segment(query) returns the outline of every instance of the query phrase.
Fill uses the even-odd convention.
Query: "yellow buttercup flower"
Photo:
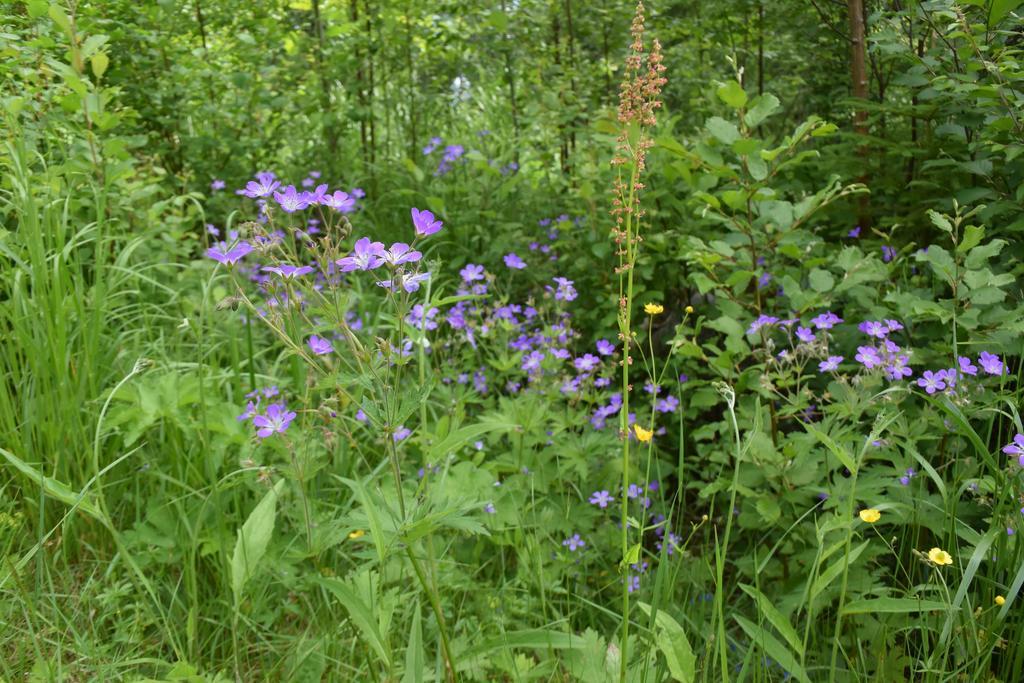
[[[644,306],[644,312],[652,316],[660,314],[664,311],[664,307],[662,305],[654,303],[649,303]]]
[[[691,314],[695,312],[693,306],[689,305],[684,309],[687,314]]]
[[[994,600],[994,601],[997,606],[1001,606],[1005,604],[1006,600],[1004,596],[1000,595],[997,595]]]
[[[363,537],[365,534],[365,530],[358,529],[349,533],[348,536],[349,539],[354,540]]]
[[[653,431],[645,429],[639,425],[634,425],[634,430],[637,440],[644,443],[651,441],[653,435]]]
[[[949,553],[937,547],[935,547],[928,551],[928,557],[929,561],[938,566],[949,565],[953,563],[953,559]]]
[[[879,520],[881,516],[879,510],[871,508],[860,511],[859,515],[861,520],[872,525]]]

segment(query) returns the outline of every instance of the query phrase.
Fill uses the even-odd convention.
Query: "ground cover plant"
[[[1020,595],[1024,580],[1024,425],[1021,418],[1024,149],[1021,3],[1010,0],[816,3],[660,0],[642,4],[562,0],[170,2],[26,2],[0,7],[3,144],[0,154],[0,681],[257,681],[1022,681]]]

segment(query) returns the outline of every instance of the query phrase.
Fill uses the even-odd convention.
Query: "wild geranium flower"
[[[475,281],[484,279],[484,266],[470,263],[461,269],[459,273],[462,279],[466,283],[470,283]]]
[[[273,196],[275,200],[281,207],[284,212],[291,213],[305,209],[310,205],[304,193],[299,193],[293,185],[288,185],[283,192],[274,192]]]
[[[977,376],[977,367],[974,365],[969,357],[959,356],[958,361],[960,372],[966,375]]]
[[[762,314],[750,324],[747,330],[747,334],[754,334],[763,327],[775,324],[780,321],[777,317],[765,315]]]
[[[612,355],[615,351],[615,345],[607,340],[605,339],[601,339],[596,342],[596,347],[598,354],[605,356]]]
[[[905,355],[899,355],[890,358],[883,371],[887,378],[893,381],[897,381],[905,377],[908,377],[914,373],[911,368],[906,365],[909,361],[909,356]]]
[[[655,409],[657,412],[664,413],[673,413],[678,408],[679,404],[678,399],[671,395],[669,395],[664,398],[656,402]]]
[[[607,508],[610,503],[613,502],[613,498],[607,490],[601,490],[593,493],[589,499],[590,504],[598,505],[602,509]]]
[[[514,252],[510,252],[503,257],[504,264],[509,268],[521,270],[527,268],[527,264]]]
[[[419,237],[425,237],[436,233],[442,229],[443,223],[435,218],[432,212],[425,210],[421,211],[416,208],[412,208],[411,212],[415,233]]]
[[[556,282],[557,286],[554,297],[557,300],[572,301],[577,298],[577,291],[575,290],[573,281],[563,277],[556,277],[552,279]]]
[[[1003,374],[1003,364],[998,355],[993,354],[983,351],[979,356],[978,362],[986,373],[992,375],[999,375]]]
[[[264,271],[274,273],[285,279],[293,279],[313,272],[314,268],[307,266],[297,266],[285,264],[275,266],[266,266],[261,269]]]
[[[856,226],[847,233],[847,236],[852,239],[856,239],[859,238],[861,231],[861,226]]]
[[[207,256],[225,265],[233,265],[249,253],[255,249],[247,242],[241,242],[230,249],[226,249],[223,245],[219,247],[212,247],[207,250]]]
[[[916,476],[916,471],[912,468],[907,468],[904,474],[899,479],[900,484],[903,486],[909,486],[910,483],[913,477]]]
[[[650,442],[653,436],[653,431],[645,429],[638,424],[634,425],[634,432],[638,441],[644,443]]]
[[[831,372],[837,370],[839,365],[843,360],[843,356],[829,356],[827,359],[819,363],[819,370],[822,372]]]
[[[545,357],[545,353],[538,351],[533,351],[523,357],[521,365],[521,369],[529,373],[539,371],[541,367],[541,363]]]
[[[883,245],[881,248],[884,262],[888,263],[892,261],[896,258],[897,254],[896,249],[889,245]]]
[[[226,185],[225,181],[221,179],[213,179],[210,185],[212,191],[219,191],[224,189]]]
[[[890,333],[905,329],[904,326],[898,321],[890,319],[885,319],[884,322],[887,327]]]
[[[827,311],[817,316],[810,321],[816,328],[822,330],[831,329],[836,325],[845,321],[830,311]]]
[[[432,273],[426,272],[421,273],[409,274],[403,274],[398,280],[401,286],[406,292],[411,293],[418,291],[422,283],[430,279]],[[397,291],[397,286],[393,280],[389,279],[376,282],[377,286],[385,288],[391,291]]]
[[[583,547],[587,544],[581,539],[578,533],[562,541],[562,545],[569,548],[569,552],[574,552],[578,549]]]
[[[864,509],[859,512],[860,519],[866,523],[873,524],[880,520],[881,515],[879,510],[871,508],[867,509]]]
[[[334,349],[330,341],[316,335],[311,335],[307,343],[312,352],[317,355],[323,355],[332,353]]]
[[[858,329],[867,335],[879,338],[885,338],[889,332],[889,327],[884,323],[876,321],[864,321],[858,325]]]
[[[917,380],[918,386],[924,389],[930,395],[942,390],[946,389],[946,385],[944,381],[944,374],[937,374],[930,371],[925,371],[922,377]]]
[[[412,434],[411,430],[403,426],[399,426],[393,434],[393,441],[397,443],[405,439]]]
[[[395,266],[405,263],[419,261],[422,257],[421,252],[412,249],[408,244],[402,243],[393,243],[391,247],[383,252],[382,257],[387,264]]]
[[[587,373],[593,371],[600,363],[600,358],[591,354],[587,353],[582,356],[575,359],[574,362],[574,366],[578,372]]]
[[[270,196],[280,184],[273,173],[267,172],[256,173],[256,180],[248,182],[245,189],[241,191],[242,195],[255,199]]]
[[[868,369],[872,369],[882,364],[883,360],[877,349],[872,346],[859,346],[855,359],[860,362]]]
[[[326,203],[328,186],[327,184],[319,184],[314,190],[301,193],[302,199],[306,202],[307,206],[314,206]],[[309,184],[303,183],[304,186],[312,186],[314,181],[308,178]]]
[[[814,341],[816,337],[812,330],[806,327],[798,326],[796,330],[796,335],[799,341],[803,343],[810,343]]]
[[[935,547],[928,551],[927,557],[929,561],[936,566],[940,566],[951,565],[953,562],[951,555],[947,552],[937,547]]]
[[[1014,455],[1018,457],[1018,464],[1022,467],[1024,467],[1024,434],[1018,433],[1015,435],[1010,443],[1002,448],[1002,452],[1003,452],[1009,455]],[[1024,512],[1024,508],[1022,508],[1022,512]]]
[[[267,406],[266,414],[262,415],[254,415],[253,420],[254,426],[258,427],[257,436],[261,438],[266,438],[276,433],[284,433],[295,418],[297,414],[293,411],[288,411],[284,403],[274,403]]]
[[[357,270],[372,270],[384,264],[384,245],[380,242],[373,242],[367,237],[362,237],[355,243],[352,254],[336,261],[342,272],[351,272]]]
[[[346,193],[340,190],[336,190],[333,194],[325,194],[320,202],[322,205],[332,209],[341,213],[349,213],[355,208],[356,200]]]
[[[661,304],[653,303],[649,303],[644,305],[644,312],[648,315],[654,316],[663,313],[664,308]]]

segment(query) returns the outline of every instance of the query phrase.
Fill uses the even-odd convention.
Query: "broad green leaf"
[[[776,96],[768,93],[755,97],[752,101],[745,115],[745,123],[752,128],[758,126],[766,119],[777,111],[780,106],[780,102]]]
[[[752,641],[762,648],[767,655],[777,661],[781,667],[797,680],[805,683],[809,683],[809,678],[800,663],[788,649],[765,629],[753,623],[740,615],[734,615],[734,618]]]
[[[674,680],[684,683],[689,683],[695,680],[696,659],[684,630],[678,622],[664,611],[660,610],[655,614],[656,644],[666,659],[670,674]],[[637,605],[646,615],[650,616],[652,609],[651,605],[641,602]]]
[[[1021,5],[1022,0],[992,0],[992,3],[988,18],[988,24],[990,27],[996,25],[1012,11]]]
[[[265,553],[273,532],[275,521],[277,500],[285,480],[281,479],[264,496],[251,512],[239,531],[231,562],[231,583],[236,602],[240,601],[244,586],[255,573]]]
[[[830,291],[834,287],[835,281],[831,273],[825,270],[818,268],[814,268],[809,274],[809,283],[814,290],[820,293],[824,293]]]
[[[391,667],[391,655],[386,642],[379,630],[378,622],[369,606],[363,601],[355,587],[348,582],[340,579],[315,576],[313,580],[333,594],[347,611],[352,621],[358,629],[362,637],[386,667]]]
[[[706,124],[708,131],[718,140],[727,145],[731,145],[740,138],[739,130],[735,124],[720,117],[711,117]]]
[[[735,109],[740,109],[744,107],[747,101],[747,96],[743,88],[738,81],[732,80],[717,89],[717,96],[726,104]]]
[[[420,607],[418,600],[414,607],[413,616],[405,658],[405,669],[401,683],[420,683],[424,680],[425,660],[423,650]]]
[[[972,249],[979,244],[984,237],[985,233],[985,226],[979,226],[971,225],[966,227],[960,242],[957,246],[957,253],[964,253]]]

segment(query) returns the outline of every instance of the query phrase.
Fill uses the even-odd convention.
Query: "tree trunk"
[[[866,65],[866,32],[863,0],[848,0],[847,6],[850,32],[852,93],[855,99],[865,103],[868,98],[868,77]],[[855,105],[854,118],[854,132],[859,136],[866,136],[868,132],[867,109],[859,103]],[[867,184],[869,180],[868,167],[868,148],[866,142],[862,141],[857,152],[860,165],[859,182]],[[861,194],[858,209],[859,225],[863,228],[870,227],[871,220],[867,194]]]

